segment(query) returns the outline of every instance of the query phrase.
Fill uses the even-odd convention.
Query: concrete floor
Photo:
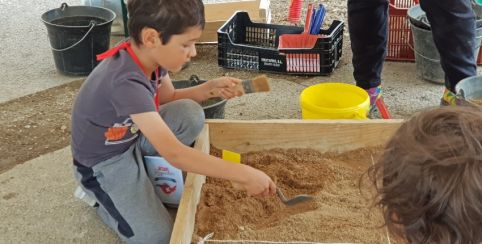
[[[0,34],[1,51],[0,52],[0,70],[1,76],[0,103],[66,83],[81,78],[79,77],[66,76],[57,72],[54,65],[54,61],[47,34],[47,30],[40,17],[44,13],[49,10],[60,7],[61,3],[65,2],[69,5],[78,5],[82,2],[79,0],[54,0],[44,1],[26,0],[21,2],[10,0],[0,0],[0,23],[2,23]],[[120,39],[119,37],[113,37],[113,42]]]
[[[118,241],[114,234],[103,226],[92,210],[72,197],[75,186],[71,173],[69,147],[22,164],[0,175],[0,215],[3,219],[0,225],[0,243],[113,243]],[[25,1],[0,0],[0,21],[2,25],[0,35],[0,43],[2,43],[0,63],[0,103],[75,80],[80,78],[61,75],[56,71],[48,41],[46,28],[40,20],[40,15],[48,10],[59,7],[62,1],[74,6],[81,1],[50,0],[46,1],[23,0]],[[336,81],[353,82],[351,65],[346,59],[330,77],[322,77],[297,84],[281,79],[273,85],[273,93],[247,96],[227,104],[226,118],[239,119],[242,112],[245,119],[274,118],[299,118],[298,94],[306,86],[322,81]],[[386,63],[384,72],[386,95],[386,103],[395,110],[399,107],[404,109],[397,113],[397,117],[402,118],[423,107],[436,106],[444,86],[426,82],[416,78],[414,63]]]
[[[0,35],[0,43],[2,43],[2,47],[0,63],[1,77],[0,102],[4,102],[19,97],[52,87],[77,79],[76,77],[68,77],[57,73],[50,48],[46,29],[40,18],[41,15],[48,10],[60,7],[61,3],[65,2],[70,5],[79,4],[79,0],[64,1],[60,0],[42,1],[28,0],[19,2],[12,0],[0,1],[0,22],[2,25]]]

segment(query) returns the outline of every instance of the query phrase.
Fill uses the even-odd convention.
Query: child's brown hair
[[[388,143],[382,156],[378,162],[368,170],[368,176],[377,189],[376,204],[382,208],[384,215],[385,223],[391,232],[400,236],[410,243],[457,243],[461,244],[482,243],[482,109],[473,107],[444,107],[418,113],[403,124]]]
[[[186,28],[198,26],[203,29],[205,24],[204,6],[202,0],[128,0],[127,6],[129,15],[128,26],[128,30],[131,37],[135,42],[141,44],[140,35],[143,28],[148,27],[152,28],[161,33],[161,39],[164,45],[168,43],[172,35],[180,34],[186,31]]]

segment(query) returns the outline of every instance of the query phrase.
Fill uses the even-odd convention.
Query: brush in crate
[[[291,0],[291,1],[288,14],[288,21],[290,21],[292,23],[297,23],[300,21],[302,6],[302,0]]]
[[[312,3],[309,3],[308,6],[304,29],[303,33],[299,34],[286,34],[280,35],[279,40],[278,50],[282,51],[292,49],[312,49],[315,45],[319,37],[321,27],[324,20],[326,11],[324,5],[320,4],[318,9],[314,9]],[[299,54],[289,53],[287,56],[287,71],[304,72],[320,72],[319,63],[319,54]]]
[[[313,48],[292,48],[283,46],[285,42],[281,41],[281,49],[279,49],[280,36],[284,34],[290,34],[308,32],[302,27],[256,23],[251,22],[249,15],[245,12],[237,12],[232,18],[227,21],[223,27],[218,30],[218,65],[225,68],[245,69],[249,69],[246,64],[249,62],[254,69],[269,72],[314,75],[326,75],[331,73],[339,62],[342,52],[343,28],[344,26],[343,21],[336,20],[326,29],[319,28],[317,38]],[[310,26],[305,26],[308,31],[314,18],[309,17]],[[304,62],[298,65],[298,61]]]

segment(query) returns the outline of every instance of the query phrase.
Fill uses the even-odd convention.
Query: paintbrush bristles
[[[269,82],[269,80],[267,76],[266,75],[262,75],[253,79],[252,82],[253,88],[255,92],[266,92],[270,91]]]
[[[268,77],[266,75],[262,75],[250,80],[246,80],[242,81],[242,88],[245,94],[249,93],[262,92],[266,92],[270,90]]]

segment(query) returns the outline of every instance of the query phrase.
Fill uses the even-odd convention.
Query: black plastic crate
[[[236,12],[218,31],[218,64],[223,67],[230,68],[256,70],[294,74],[317,75],[327,75],[331,73],[338,64],[342,54],[342,47],[344,23],[337,20],[333,21],[329,28],[325,30],[321,29],[321,34],[326,36],[318,38],[314,47],[310,49],[290,49],[278,50],[279,36],[283,34],[299,34],[303,32],[303,27],[256,23],[251,22],[249,15],[245,12]]]

